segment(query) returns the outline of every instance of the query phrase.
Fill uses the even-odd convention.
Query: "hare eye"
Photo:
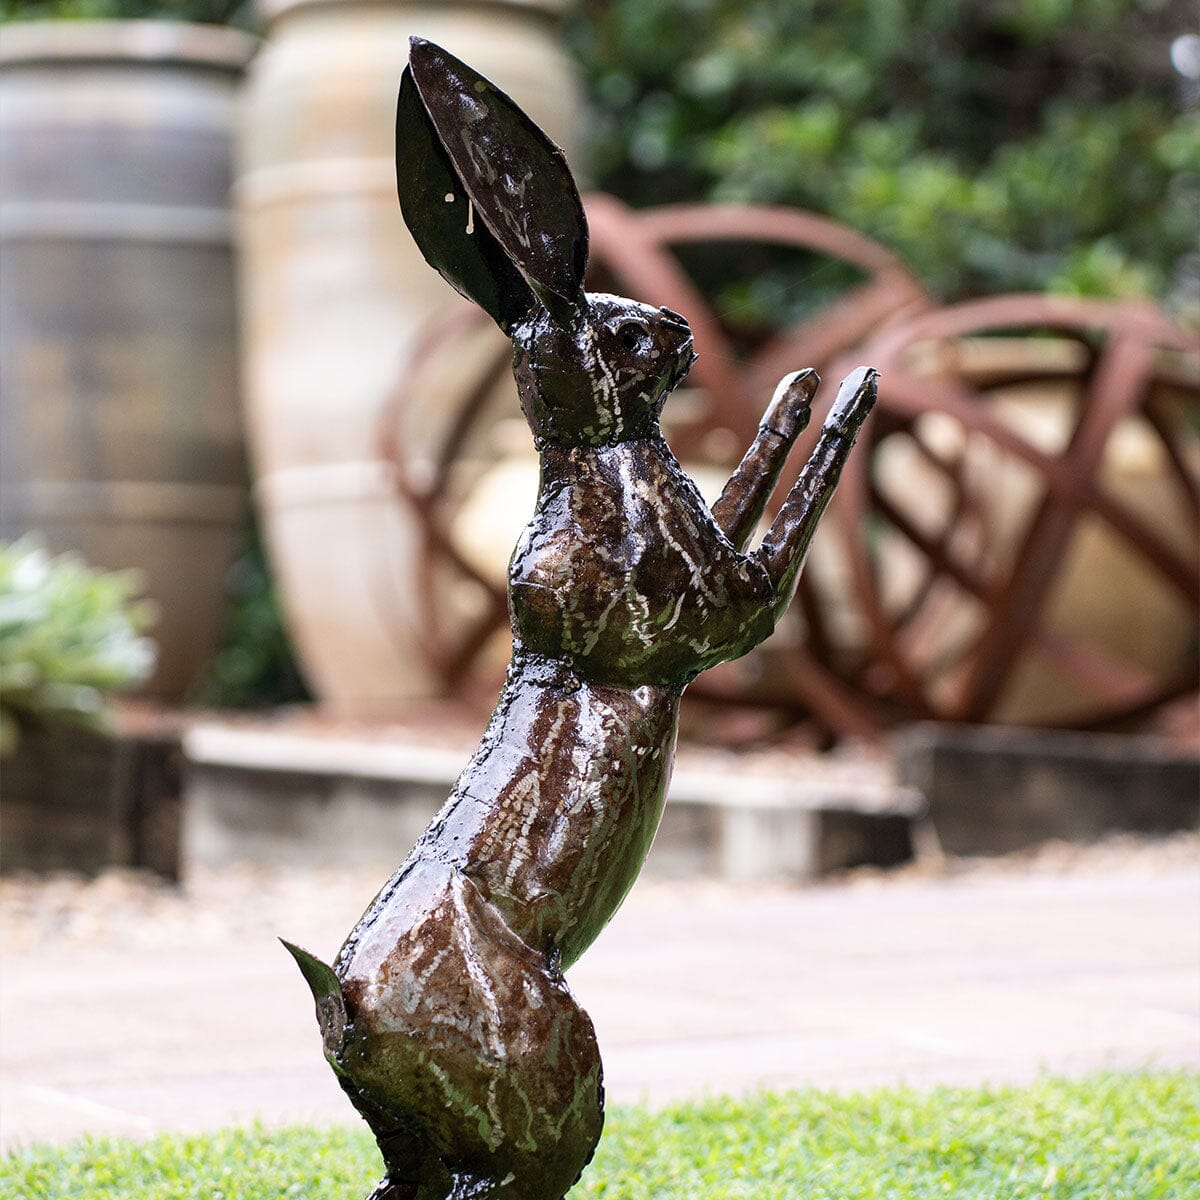
[[[619,324],[616,330],[617,339],[626,349],[635,350],[642,346],[649,333],[648,326],[639,321],[624,321]]]

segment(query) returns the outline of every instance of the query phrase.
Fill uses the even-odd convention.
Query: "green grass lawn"
[[[1200,1200],[1200,1078],[1180,1072],[1093,1076],[1081,1081],[1043,1080],[1028,1088],[880,1090],[850,1096],[808,1091],[738,1100],[716,1099],[653,1111],[627,1107],[612,1110],[596,1159],[569,1200],[946,1200]],[[381,1172],[377,1153],[365,1130],[339,1128],[237,1129],[204,1136],[165,1135],[143,1143],[100,1139],[12,1154],[0,1163],[0,1196],[29,1200],[361,1200]]]

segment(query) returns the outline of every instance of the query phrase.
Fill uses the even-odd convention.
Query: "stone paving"
[[[609,1095],[617,1103],[806,1084],[851,1089],[876,1084],[1022,1080],[1039,1073],[1176,1064],[1200,1071],[1200,870],[1172,864],[1159,871],[921,879],[754,890],[696,885],[641,885],[569,979],[594,1019],[605,1058]],[[320,1054],[311,1004],[293,965],[269,934],[281,932],[328,958],[369,895],[314,883],[288,927],[269,929],[251,914],[232,936],[183,911],[167,937],[120,937],[101,927],[94,935],[10,940],[0,979],[0,1140],[8,1147],[90,1133],[141,1135],[164,1129],[200,1129],[261,1118],[271,1123],[354,1119]]]

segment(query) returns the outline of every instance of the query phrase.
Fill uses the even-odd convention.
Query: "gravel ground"
[[[144,873],[115,868],[91,880],[65,873],[43,877],[21,874],[0,878],[0,949],[9,953],[60,945],[153,947],[177,944],[184,938],[192,943],[210,944],[325,924],[348,929],[387,877],[389,865],[374,868],[281,870],[242,863],[217,870],[197,870],[179,887]],[[1088,845],[1052,841],[1024,852],[992,858],[954,858],[929,855],[892,870],[861,868],[821,882],[822,889],[836,883],[851,889],[897,887],[935,879],[988,880],[1005,877],[1102,875],[1123,878],[1148,878],[1175,871],[1200,870],[1200,834],[1187,833],[1159,838],[1116,836]],[[641,905],[676,904],[684,896],[704,905],[750,892],[795,891],[792,885],[736,885],[713,881],[662,881],[646,879],[636,885]]]

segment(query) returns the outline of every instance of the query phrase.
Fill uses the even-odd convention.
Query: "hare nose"
[[[670,319],[674,323],[681,325],[686,328],[689,324],[684,316],[664,306],[660,306],[659,312]]]

